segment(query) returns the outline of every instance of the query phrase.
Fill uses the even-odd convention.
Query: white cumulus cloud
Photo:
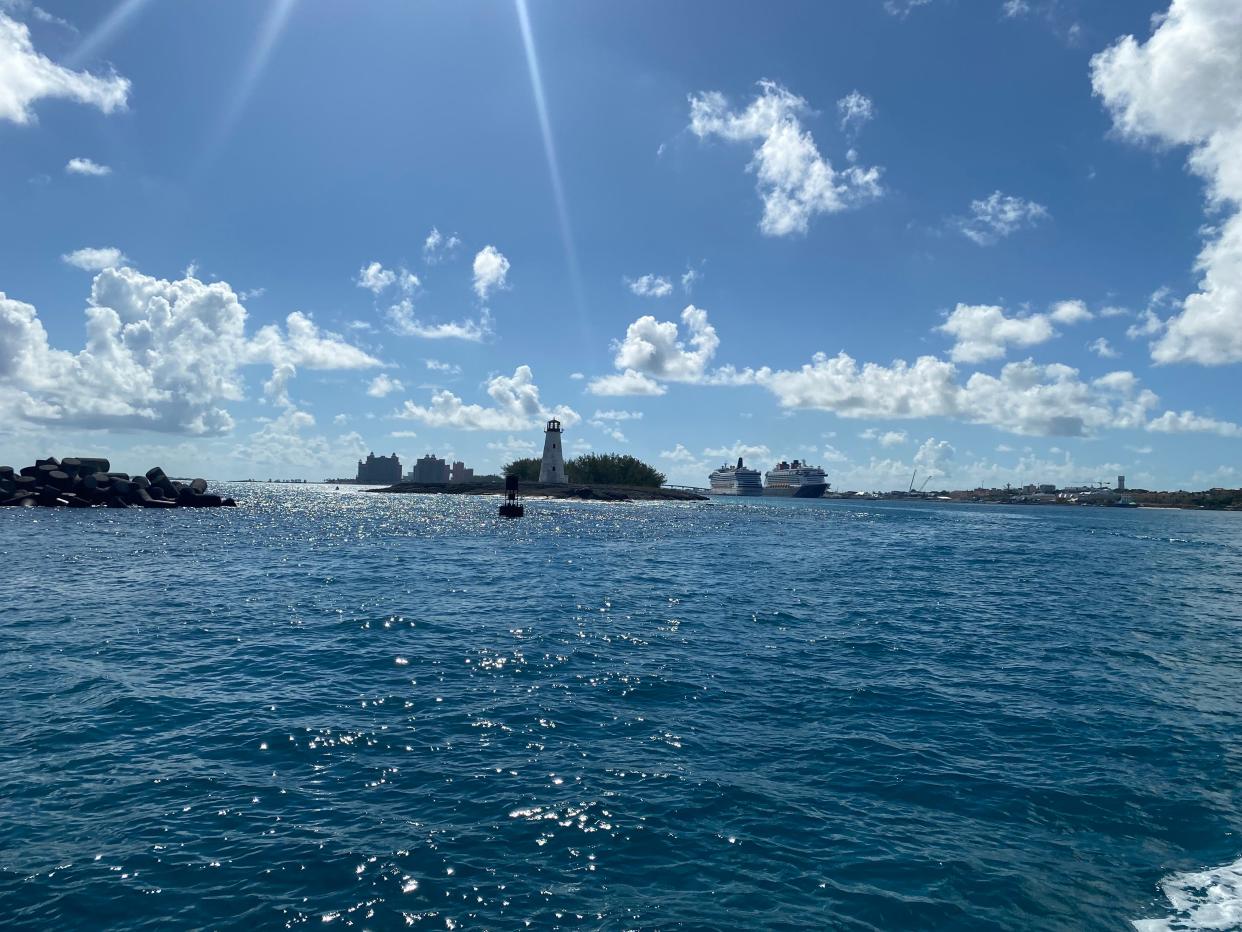
[[[384,268],[380,262],[373,261],[367,265],[361,268],[356,279],[357,287],[366,289],[377,295],[395,284],[397,280],[397,272]]]
[[[1054,304],[1048,315],[1051,320],[1059,324],[1072,325],[1094,319],[1094,316],[1082,300],[1066,300]]]
[[[316,425],[315,417],[290,405],[274,419],[266,420],[259,429],[237,444],[233,451],[233,457],[244,466],[257,464],[284,470],[290,468],[301,471],[313,469],[323,473],[338,469],[342,463],[349,463],[366,454],[368,448],[360,435],[354,431],[332,438],[310,432]]]
[[[884,0],[884,10],[891,15],[901,18],[905,18],[915,9],[929,4],[932,0]]]
[[[265,325],[256,332],[248,345],[245,360],[249,362],[267,362],[273,365],[288,364],[316,370],[357,370],[377,367],[382,364],[367,352],[344,341],[339,335],[321,330],[307,314],[295,311],[286,316],[284,331],[276,324]],[[209,288],[222,283],[213,283]]]
[[[471,319],[435,323],[421,320],[416,316],[413,302],[407,297],[388,308],[387,314],[391,328],[396,334],[427,339],[458,339],[469,342],[481,342],[491,334],[491,317],[485,308],[477,320]]]
[[[663,380],[691,382],[700,381],[719,346],[719,339],[704,310],[689,304],[682,312],[681,319],[686,329],[690,349],[679,337],[679,326],[671,321],[659,322],[651,315],[644,315],[629,325],[624,339],[615,345],[614,365],[621,370],[632,370]]]
[[[460,245],[461,241],[456,234],[445,236],[434,226],[425,239],[423,247],[423,259],[429,265],[437,264],[453,256]]]
[[[171,281],[146,276],[131,268],[107,268],[95,276],[86,313],[86,345],[77,353],[52,347],[34,306],[0,295],[0,383],[6,415],[26,422],[93,429],[138,429],[199,435],[223,434],[233,427],[233,419],[225,405],[245,398],[244,367],[265,364],[273,368],[266,392],[275,400],[287,404],[287,383],[299,366],[315,369],[353,369],[379,366],[379,361],[319,328],[306,316],[296,312],[287,316],[284,328],[270,324],[251,336],[246,333],[247,312],[227,282],[204,283],[192,277]]]
[[[1209,206],[1225,215],[1213,228],[1196,264],[1202,275],[1197,293],[1189,295],[1152,345],[1152,358],[1159,363],[1190,362],[1211,365],[1242,361],[1242,106],[1242,6],[1234,0],[1174,0],[1164,14],[1153,17],[1153,33],[1144,43],[1128,35],[1092,59],[1092,85],[1112,116],[1115,127],[1128,138],[1190,148],[1189,168],[1206,181]]]
[[[620,428],[611,423],[592,419],[588,423],[603,433],[619,443],[625,443],[629,440]]]
[[[1102,358],[1107,359],[1117,358],[1119,355],[1118,351],[1114,349],[1106,337],[1100,337],[1090,343],[1088,348]]]
[[[589,421],[590,425],[600,430],[618,442],[628,442],[627,438],[618,426],[618,422],[641,420],[644,412],[613,409],[607,410],[597,410]]]
[[[1191,411],[1174,412],[1167,411],[1152,420],[1146,425],[1149,431],[1168,433],[1202,432],[1213,433],[1227,437],[1242,437],[1242,427],[1234,423],[1198,415]]]
[[[943,324],[935,329],[953,336],[955,341],[949,355],[955,362],[976,363],[1003,357],[1010,346],[1025,347],[1047,342],[1059,334],[1053,324],[1071,325],[1093,319],[1094,315],[1081,300],[1066,300],[1055,303],[1048,313],[1033,313],[1018,317],[1008,317],[1002,307],[991,305],[974,305],[958,304]]]
[[[704,310],[690,304],[682,311],[681,319],[686,335],[684,340],[675,321],[659,321],[651,315],[644,315],[629,325],[624,339],[614,343],[614,366],[620,370],[617,374],[595,378],[588,383],[587,392],[607,396],[644,395],[663,395],[666,390],[660,381],[695,382],[724,377],[707,370],[720,341]]]
[[[659,455],[661,458],[669,460],[673,462],[688,463],[693,463],[697,461],[697,457],[687,448],[682,443],[677,443],[673,450],[660,451]]]
[[[863,439],[874,440],[884,447],[889,447],[901,445],[907,442],[908,436],[904,430],[897,430],[881,431],[875,428],[869,428],[860,435]]]
[[[690,130],[701,138],[719,137],[727,141],[756,144],[749,169],[757,175],[757,185],[764,207],[759,229],[767,236],[780,236],[806,233],[811,219],[818,214],[839,212],[881,195],[880,168],[852,165],[838,171],[820,152],[810,132],[803,127],[800,117],[810,109],[806,101],[772,80],[759,81],[759,93],[743,110],[733,110],[724,94],[713,91],[690,95]]]
[[[923,355],[912,363],[898,359],[889,364],[860,363],[843,351],[833,356],[820,352],[798,369],[709,367],[720,342],[704,311],[690,305],[682,315],[690,340],[683,340],[676,324],[643,316],[630,325],[624,339],[614,344],[618,374],[592,380],[587,390],[599,395],[658,395],[669,381],[715,386],[757,385],[771,392],[785,410],[826,410],[843,417],[882,420],[944,418],[984,425],[1017,434],[1052,436],[1091,436],[1108,429],[1143,429],[1159,399],[1132,373],[1118,370],[1093,379],[1083,378],[1078,369],[1060,363],[1040,364],[1029,359],[1005,364],[997,376],[983,372],[961,373],[954,362]],[[959,339],[959,355],[968,359],[995,358],[997,351],[1052,334],[1051,315],[1038,315],[1043,322],[1032,326],[1023,318],[1006,318],[1001,308],[984,307],[982,315],[964,304],[968,312],[959,316],[951,332]],[[1084,309],[1064,310],[1075,301],[1053,305],[1063,319],[1083,319]]]
[[[1008,346],[1029,346],[1045,342],[1055,336],[1055,331],[1047,317],[1038,314],[1020,318],[1007,317],[1003,308],[998,306],[958,304],[945,321],[937,329],[952,336],[955,342],[950,351],[951,358],[957,362],[975,363],[1003,357]]]
[[[837,108],[842,130],[855,134],[861,127],[874,118],[875,110],[872,100],[856,90],[837,101]]]
[[[771,459],[772,455],[770,448],[766,445],[735,441],[732,445],[703,449],[703,456],[718,459],[733,463],[740,457],[745,460],[760,461]]]
[[[88,158],[80,157],[70,158],[65,167],[66,173],[97,177],[109,175],[112,169],[108,166],[97,163]]]
[[[510,267],[510,261],[493,246],[488,245],[477,253],[473,261],[473,289],[481,300],[486,301],[494,290],[507,288],[507,277]]]
[[[129,80],[114,73],[102,77],[63,67],[35,50],[27,26],[0,12],[0,120],[8,120],[23,126],[36,120],[31,105],[44,98],[61,98],[96,107],[106,114],[125,108],[130,88]]]
[[[589,393],[601,396],[621,397],[626,396],[659,396],[665,394],[667,389],[653,379],[633,369],[629,369],[617,374],[598,377],[590,380],[586,389]]]
[[[646,274],[637,279],[624,278],[624,281],[632,293],[639,296],[656,298],[665,297],[671,294],[673,290],[673,285],[666,277],[650,274]]]
[[[1018,434],[1080,436],[1089,435],[1110,427],[1142,427],[1148,409],[1157,402],[1155,394],[1141,388],[1131,373],[1113,373],[1092,381],[1083,380],[1076,369],[1060,364],[1039,365],[1029,360],[1006,364],[998,377],[977,371],[962,382],[955,364],[929,356],[920,357],[912,364],[898,359],[888,366],[874,363],[861,364],[843,352],[833,357],[820,353],[800,369],[782,371],[758,370],[753,379],[774,393],[785,408],[830,410],[843,417],[886,419],[942,417],[986,425]]]
[[[367,394],[372,397],[380,398],[385,397],[394,392],[403,391],[404,387],[402,381],[389,377],[386,373],[381,373],[372,380],[367,390]]]
[[[62,261],[85,271],[97,271],[118,266],[127,261],[121,250],[115,247],[92,248],[88,247],[79,249],[61,256]]]
[[[925,471],[940,476],[948,475],[951,471],[952,463],[956,454],[955,448],[947,441],[939,441],[930,438],[921,445],[914,458],[914,465]]]
[[[957,218],[952,222],[962,234],[980,246],[992,245],[1021,229],[1032,227],[1050,216],[1046,208],[1036,202],[1004,194],[998,190],[985,198],[971,201],[969,216]]]
[[[533,429],[552,417],[559,419],[564,427],[571,427],[580,421],[580,416],[570,408],[562,406],[548,408],[543,404],[530,366],[517,366],[512,376],[497,375],[487,381],[487,392],[493,403],[489,406],[467,403],[451,391],[443,390],[434,391],[429,405],[419,405],[407,400],[395,417],[418,421],[429,426],[473,430],[515,431]]]
[[[527,438],[520,438],[511,434],[502,441],[490,441],[485,445],[488,449],[500,454],[507,462],[517,458],[528,457],[537,453],[539,449],[535,442]]]
[[[611,421],[642,420],[643,416],[643,412],[639,411],[619,410],[615,409],[603,410],[597,409],[592,418],[596,420]]]
[[[426,368],[430,371],[442,373],[448,376],[453,377],[461,375],[462,370],[459,365],[429,358],[424,360]]]

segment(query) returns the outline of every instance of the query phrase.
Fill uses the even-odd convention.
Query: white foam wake
[[[1174,911],[1168,918],[1136,920],[1131,923],[1138,932],[1197,932],[1204,929],[1213,932],[1228,932],[1242,929],[1242,859],[1231,864],[1201,871],[1172,874],[1161,882],[1161,888]]]

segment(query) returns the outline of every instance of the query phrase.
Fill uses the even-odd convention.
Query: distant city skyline
[[[1143,488],[1242,486],[1242,116],[1242,5],[1215,0],[900,2],[764,5],[509,2],[340,5],[229,0],[208,4],[0,0],[0,351],[0,462],[104,454],[123,466],[160,462],[172,473],[324,478],[381,448],[410,464],[427,451],[492,474],[513,458],[540,456],[547,419],[563,423],[565,459],[587,451],[632,453],[680,484],[703,485],[709,471],[740,456],[760,470],[796,458],[824,468],[834,488],[900,489],[915,468],[955,488],[1128,479]]]

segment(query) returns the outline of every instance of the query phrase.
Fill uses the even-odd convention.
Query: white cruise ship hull
[[[764,496],[775,496],[805,498],[818,498],[823,496],[828,488],[828,483],[818,483],[814,484],[806,484],[795,486],[766,486],[763,491]]]
[[[710,494],[717,495],[750,496],[762,495],[762,480],[758,470],[748,469],[743,466],[743,460],[739,457],[736,467],[726,466],[712,472],[709,476]]]

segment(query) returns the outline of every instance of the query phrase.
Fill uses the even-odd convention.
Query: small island
[[[696,490],[664,487],[665,475],[632,456],[619,454],[584,454],[563,464],[568,482],[539,482],[541,460],[537,458],[517,459],[505,465],[504,474],[517,476],[521,484],[521,493],[527,497],[623,502],[630,501],[706,501],[707,496]],[[504,479],[500,476],[483,476],[463,481],[436,483],[402,481],[384,488],[368,490],[379,493],[431,493],[477,495],[498,495],[504,493]]]

